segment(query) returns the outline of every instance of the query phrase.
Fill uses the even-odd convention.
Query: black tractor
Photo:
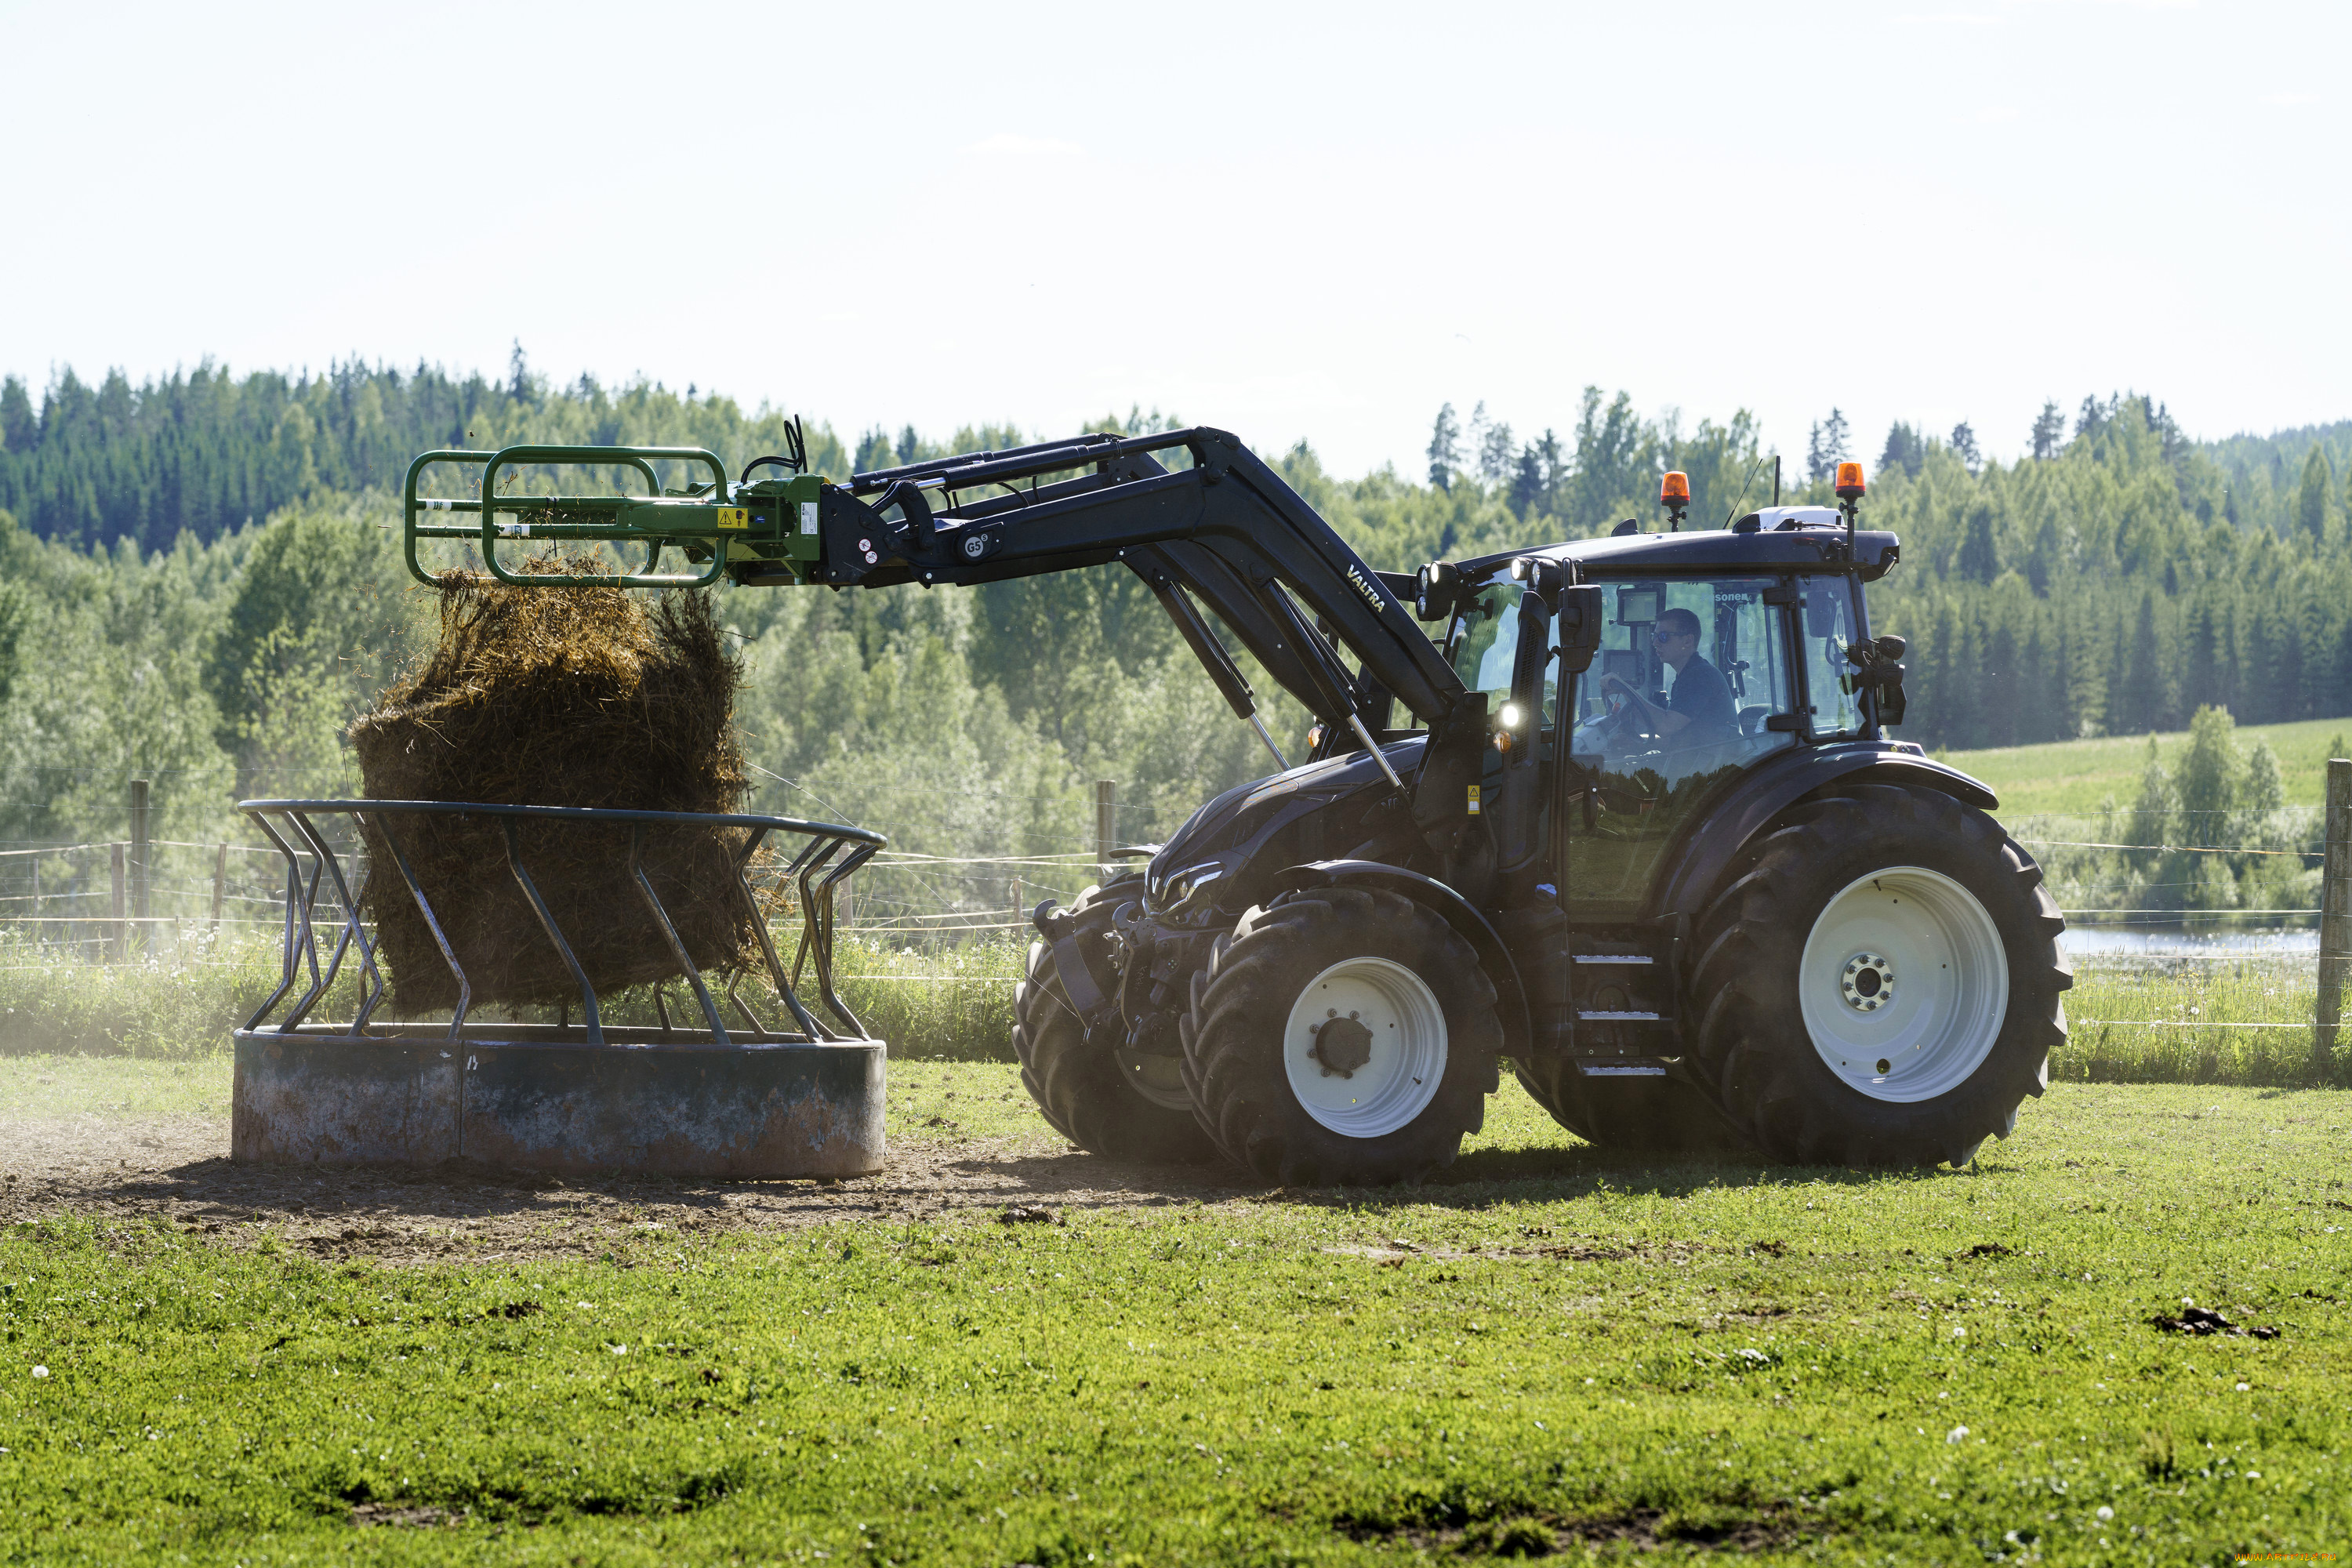
[[[1560,1123],[1600,1146],[1671,1154],[1755,1146],[1780,1162],[1886,1166],[1966,1163],[1987,1135],[2006,1135],[2065,1037],[2061,916],[2032,858],[1992,819],[1993,792],[1884,732],[1904,717],[1902,641],[1871,635],[1864,589],[1896,564],[1896,538],[1858,526],[1860,468],[1840,472],[1838,508],[1773,505],[1712,530],[1681,527],[1685,491],[1667,483],[1672,531],[1618,533],[1391,574],[1369,567],[1276,474],[1223,431],[1196,428],[1145,437],[1094,436],[822,481],[791,456],[714,482],[670,498],[494,498],[488,478],[504,462],[583,461],[577,448],[425,455],[485,463],[479,527],[421,525],[411,469],[410,539],[476,538],[488,557],[518,531],[645,542],[647,570],[609,580],[645,586],[683,580],[854,587],[973,583],[1117,563],[1142,576],[1238,715],[1256,727],[1281,771],[1223,794],[1066,908],[1040,904],[1013,1038],[1028,1088],[1053,1125],[1087,1149],[1133,1161],[1234,1160],[1280,1184],[1406,1182],[1453,1161],[1506,1064]],[[1316,718],[1303,763],[1285,760],[1211,616]],[[652,568],[674,546],[699,570],[665,578]],[[593,448],[604,463],[682,455]]]

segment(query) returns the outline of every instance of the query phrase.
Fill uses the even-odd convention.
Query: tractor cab
[[[1652,913],[1661,869],[1677,836],[1739,777],[1796,762],[1806,750],[1843,745],[1885,746],[1879,731],[1892,712],[1874,710],[1872,679],[1854,650],[1864,648],[1874,668],[1880,650],[1870,639],[1863,584],[1893,564],[1898,546],[1893,535],[1822,526],[1803,513],[1829,509],[1787,509],[1787,522],[1768,529],[1620,535],[1538,551],[1586,590],[1584,648],[1566,658],[1552,611],[1531,582],[1526,555],[1463,563],[1441,643],[1465,687],[1484,694],[1497,743],[1486,752],[1486,779],[1507,875],[1516,859],[1528,862],[1530,884],[1553,888],[1571,921],[1621,921]]]

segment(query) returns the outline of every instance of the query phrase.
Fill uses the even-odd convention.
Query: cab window
[[[1855,668],[1845,658],[1844,647],[1857,637],[1851,587],[1842,577],[1802,580],[1804,597],[1802,637],[1811,731],[1817,737],[1858,734],[1864,726]]]
[[[1763,595],[1777,580],[1759,577],[1601,584],[1604,611],[1601,644],[1589,675],[1578,684],[1577,720],[1580,724],[1607,717],[1622,706],[1627,688],[1655,706],[1673,711],[1704,710],[1699,723],[1717,740],[1734,738],[1787,744],[1789,737],[1765,730],[1766,719],[1790,710],[1793,699],[1789,653],[1777,607],[1765,604]],[[1703,692],[1716,689],[1717,676],[1728,704],[1702,701]],[[1678,704],[1674,694],[1686,673],[1694,683]]]
[[[1489,713],[1497,711],[1508,697],[1518,649],[1521,600],[1529,590],[1517,584],[1507,582],[1486,589],[1458,613],[1447,637],[1453,666],[1466,689],[1487,694]],[[1543,720],[1548,725],[1556,711],[1558,678],[1557,659],[1548,659],[1544,674]]]

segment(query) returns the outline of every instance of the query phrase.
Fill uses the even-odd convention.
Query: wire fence
[[[2067,1004],[2076,1042],[2157,1037],[2175,1055],[2331,1053],[2349,931],[2330,938],[2315,928],[2352,893],[2352,805],[2333,818],[2326,812],[2164,814],[2164,836],[2117,812],[2020,819],[2013,836],[2037,858],[2070,928],[2064,942],[2077,981]],[[288,910],[287,859],[269,843],[135,837],[71,842],[0,842],[0,973],[67,963],[124,964],[184,972],[237,969],[278,950]],[[1097,785],[1093,829],[1040,836],[1016,852],[951,854],[887,848],[843,886],[838,925],[851,949],[892,959],[847,964],[848,977],[884,989],[975,988],[998,994],[1013,983],[1035,905],[1049,899],[1066,904],[1128,846],[1115,785]],[[958,951],[1012,948],[1014,958],[966,966],[952,958]],[[366,876],[364,847],[334,843],[359,888]],[[789,888],[773,886],[772,904],[786,927],[794,921]]]

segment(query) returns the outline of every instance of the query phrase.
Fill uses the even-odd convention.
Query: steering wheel
[[[1628,756],[1645,749],[1643,732],[1639,727],[1640,710],[1621,693],[1613,693],[1603,700],[1609,704],[1606,711],[1586,721],[1578,728],[1598,744],[1594,749]]]

